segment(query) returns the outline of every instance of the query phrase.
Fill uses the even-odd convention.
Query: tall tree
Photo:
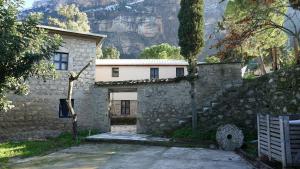
[[[196,110],[195,91],[195,80],[197,73],[197,62],[198,58],[197,57],[199,53],[200,53],[204,46],[204,0],[181,0],[181,8],[178,16],[180,25],[179,26],[178,34],[179,38],[179,44],[181,48],[181,55],[189,62],[188,71],[190,77],[189,80],[191,87],[190,93],[191,97],[192,117],[192,125],[193,129],[197,129],[197,114]]]
[[[226,37],[219,42],[217,46],[223,49],[221,52],[226,52],[227,49],[242,49],[247,52],[247,56],[260,56],[264,54],[268,49],[276,47],[280,47],[286,44],[287,38],[286,34],[294,38],[295,40],[295,51],[297,63],[300,63],[300,59],[298,49],[300,37],[300,31],[298,23],[299,19],[297,12],[295,11],[291,13],[287,12],[287,10],[290,5],[288,0],[264,1],[234,0],[229,3],[231,9],[227,10],[231,13],[221,25],[226,29],[227,33]]]
[[[145,48],[144,51],[140,54],[139,58],[144,59],[175,59],[179,60],[184,59],[182,55],[181,57],[180,50],[180,48],[175,46],[171,46],[170,44],[165,43],[158,45],[154,45],[150,47]]]
[[[79,8],[73,4],[71,5],[60,6],[57,10],[57,12],[59,16],[58,18],[54,18],[50,17],[49,19],[49,23],[54,26],[57,26],[61,28],[78,31],[83,32],[88,32],[90,31],[90,27],[87,15],[86,13],[80,11]]]
[[[48,36],[47,32],[37,27],[41,18],[41,15],[31,15],[29,16],[21,22],[17,18],[19,13],[18,9],[20,9],[22,5],[22,1],[16,0],[4,1],[0,0],[0,111],[6,111],[14,107],[12,103],[7,97],[7,94],[12,92],[16,94],[28,94],[29,90],[29,86],[26,84],[26,80],[31,77],[51,78],[55,77],[55,69],[53,64],[49,62],[53,54],[59,47],[62,41],[62,40],[58,35],[52,36]]]

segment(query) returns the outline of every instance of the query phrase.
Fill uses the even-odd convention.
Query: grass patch
[[[20,141],[18,142],[14,141],[2,143],[0,143],[0,169],[1,167],[5,168],[5,166],[10,158],[19,157],[29,157],[41,155],[57,150],[81,144],[83,141],[85,137],[89,135],[89,131],[81,131],[83,132],[79,132],[79,137],[78,142],[74,141],[72,138],[72,134],[70,133],[64,133],[59,136],[59,137],[41,141]],[[94,132],[90,133],[93,134]]]
[[[215,131],[203,131],[199,129],[198,129],[195,131],[193,131],[193,129],[189,127],[185,127],[187,128],[182,128],[174,131],[171,135],[172,138],[177,139],[181,139],[198,140],[211,141],[215,141]]]
[[[247,154],[249,156],[255,159],[256,157],[257,159],[258,153],[257,143],[246,142],[242,147],[242,151],[243,149]]]

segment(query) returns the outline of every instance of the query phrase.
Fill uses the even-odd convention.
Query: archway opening
[[[109,90],[110,92],[109,97],[110,95],[109,102],[110,100],[109,107],[109,112],[111,128],[111,133],[136,133],[137,116],[138,108],[138,104],[137,89],[128,88],[126,89],[122,88],[118,88],[118,89],[114,88]]]

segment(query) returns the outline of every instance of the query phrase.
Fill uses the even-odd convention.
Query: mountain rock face
[[[54,10],[60,5],[76,3],[82,11],[87,13],[91,27],[91,31],[95,33],[99,33],[108,35],[108,38],[104,41],[104,46],[115,46],[120,50],[123,58],[136,58],[144,48],[156,44],[165,43],[169,43],[173,45],[178,45],[178,38],[177,34],[179,23],[177,17],[180,7],[180,0],[99,0],[37,0],[34,4],[32,9],[23,11],[22,15],[26,15],[30,12],[43,12],[47,16],[56,16]],[[204,56],[214,53],[214,50],[209,50],[209,48],[214,42],[208,38],[214,31],[217,21],[221,19],[227,2],[219,3],[219,0],[205,0],[205,14],[206,42],[207,44],[200,57],[199,60],[203,60]]]

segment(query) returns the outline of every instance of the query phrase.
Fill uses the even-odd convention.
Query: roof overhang
[[[97,45],[105,38],[107,37],[107,35],[91,33],[80,32],[76,31],[68,30],[60,28],[53,27],[49,26],[41,25],[36,26],[39,28],[41,28],[46,30],[50,33],[62,35],[72,36],[86,38],[95,40]]]
[[[188,66],[188,62],[187,62],[183,60],[162,59],[97,59],[96,61],[96,65],[99,66]]]

